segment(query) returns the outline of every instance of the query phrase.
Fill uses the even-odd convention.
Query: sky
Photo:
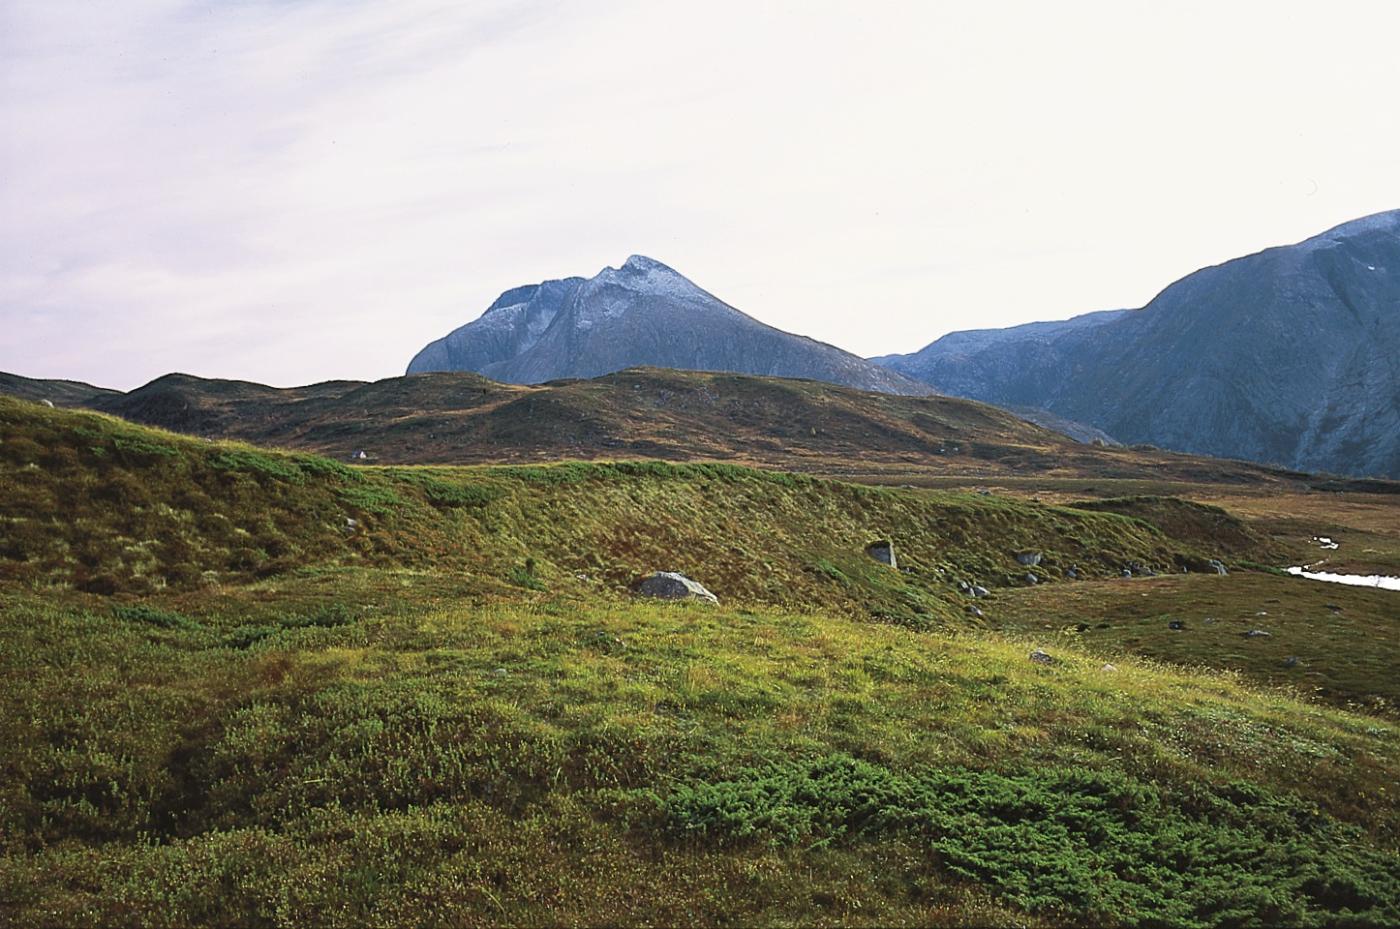
[[[328,379],[395,377],[421,346],[479,315],[502,290],[543,279],[592,274],[640,252],[667,263],[722,299],[767,323],[866,355],[914,351],[944,333],[1144,304],[1170,282],[1200,267],[1309,236],[1349,219],[1400,206],[1399,5],[1392,3],[1015,3],[863,2],[324,0],[0,0],[0,371],[129,389],[171,370],[290,386]]]

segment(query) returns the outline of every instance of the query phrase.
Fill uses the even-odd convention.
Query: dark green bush
[[[1395,925],[1400,919],[1400,858],[1368,845],[1359,829],[1336,821],[1307,803],[1240,783],[1170,795],[1123,773],[1080,770],[1042,770],[1016,775],[959,769],[897,773],[876,764],[839,755],[742,770],[731,780],[682,786],[662,801],[667,827],[674,835],[718,843],[823,844],[904,836],[921,838],[944,871],[992,888],[1000,897],[1033,912],[1071,911],[1114,922],[1195,927],[1227,925]]]
[[[165,629],[192,631],[202,628],[200,623],[177,612],[138,604],[113,606],[112,611],[115,618],[126,622],[141,623]]]

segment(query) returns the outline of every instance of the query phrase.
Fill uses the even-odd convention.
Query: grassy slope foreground
[[[1262,557],[1257,540],[1201,537],[1223,515],[1131,500],[1120,507],[1169,512],[1162,528],[1130,516],[956,493],[866,488],[733,468],[640,464],[501,469],[348,469],[320,459],[189,440],[105,418],[0,401],[0,637],[0,921],[20,925],[386,925],[684,923],[1387,925],[1400,920],[1400,814],[1392,794],[1400,766],[1400,728],[1391,714],[1335,708],[1243,675],[1145,661],[1078,641],[1029,639],[985,628],[1039,596],[1056,622],[1054,591],[1143,590],[1163,579],[1109,580],[1126,560],[1168,568],[1204,557]],[[653,567],[686,569],[721,595],[721,607],[646,604],[624,593],[631,576]],[[874,536],[894,536],[911,574],[879,568],[860,551]],[[990,585],[985,625],[968,619],[954,581],[969,576]],[[1231,583],[1295,582],[1241,574],[1169,578],[1221,597]],[[1042,550],[1045,584],[1026,586],[1013,553]],[[1035,643],[1054,653],[1048,666],[1026,660]],[[1071,561],[1095,579],[1064,580]]]

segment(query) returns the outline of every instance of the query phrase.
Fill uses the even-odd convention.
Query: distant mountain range
[[[514,288],[503,293],[480,317],[423,348],[411,361],[406,372],[470,371],[507,383],[530,384],[565,378],[589,378],[637,366],[647,366],[812,379],[867,390],[906,395],[926,395],[934,392],[925,384],[830,345],[770,327],[728,305],[661,262],[642,256],[631,256],[619,269],[607,268],[590,279],[574,277]]]
[[[915,354],[886,356],[872,360],[948,393],[1008,407],[1031,406],[1104,430],[1125,443],[1150,443],[1183,451],[1258,461],[1310,471],[1400,477],[1400,210],[1352,221],[1298,244],[1271,249],[1196,272],[1169,286],[1143,309],[1090,313],[1071,320],[948,334]]]
[[[1306,471],[1400,478],[1400,210],[1349,222],[1313,238],[1198,271],[1169,286],[1143,309],[1094,312],[1068,320],[948,334],[915,354],[867,359],[757,322],[654,259],[633,255],[619,269],[508,289],[477,319],[420,350],[407,373],[468,372],[516,385],[594,378],[639,366],[805,379],[909,398],[941,394],[981,400],[1086,443],[1149,445]],[[561,451],[588,456],[608,447],[636,453],[746,455],[786,442],[804,444],[776,414],[746,420],[747,400],[777,389],[721,382],[660,386],[664,398],[731,387],[735,398],[686,406],[709,417],[695,426],[699,440],[676,421],[664,440],[646,417],[666,407],[627,393],[606,377],[604,392],[627,416],[571,405],[592,390],[560,384],[546,395],[515,395],[498,383],[460,379],[413,385],[414,377],[370,384],[343,381],[281,391],[259,385],[172,375],[125,395],[70,381],[36,381],[0,373],[0,392],[95,408],[175,430],[297,444],[339,453],[357,432],[407,431],[392,460],[487,460],[461,450],[478,441],[482,455]],[[894,408],[876,395],[842,394],[842,409],[868,405],[870,423],[844,430],[846,454],[860,455],[859,434],[868,435],[866,450],[882,454],[945,445],[951,433],[924,433],[922,408]],[[724,441],[720,409],[748,424],[743,442]],[[558,438],[534,434],[547,421]],[[802,388],[825,404],[835,396]],[[803,422],[821,418],[804,407]]]

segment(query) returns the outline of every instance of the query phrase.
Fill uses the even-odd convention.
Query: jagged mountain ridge
[[[1400,210],[1349,222],[1298,244],[1278,247],[1200,270],[1170,285],[1142,309],[1089,314],[1066,321],[947,335],[914,354],[873,359],[945,392],[1010,407],[1033,406],[1099,428],[1127,443],[1151,443],[1188,452],[1247,459],[1303,470],[1400,477]]]
[[[917,396],[933,392],[927,385],[835,347],[765,325],[715,297],[661,262],[634,254],[619,269],[607,268],[590,279],[574,277],[515,288],[502,294],[482,316],[423,348],[409,364],[407,374],[435,371],[472,371],[500,381],[522,384],[541,383],[562,378],[590,378],[637,366],[648,366],[811,379],[885,393]]]

